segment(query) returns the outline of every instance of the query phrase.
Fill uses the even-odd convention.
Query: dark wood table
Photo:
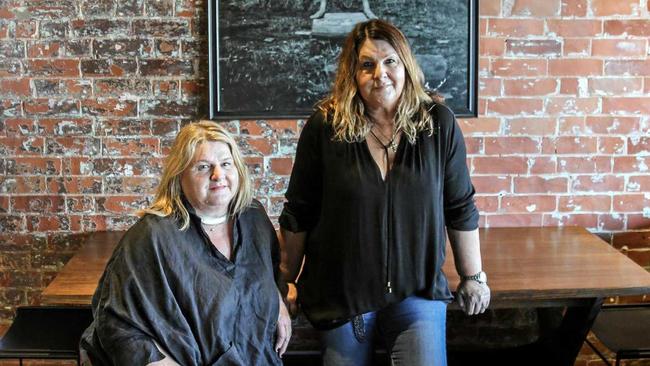
[[[484,270],[488,273],[492,296],[491,308],[541,307],[567,307],[562,322],[552,338],[543,340],[534,345],[544,363],[556,365],[572,365],[605,297],[650,294],[650,273],[593,234],[580,227],[522,227],[518,228],[493,228],[480,230],[481,248]],[[42,294],[42,301],[47,304],[88,305],[106,263],[123,232],[98,232],[89,236],[79,251],[66,265]],[[444,267],[452,289],[456,289],[459,279],[454,269],[453,258],[448,247],[448,258]]]

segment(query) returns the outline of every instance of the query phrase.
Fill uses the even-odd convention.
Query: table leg
[[[573,366],[576,358],[593,323],[603,303],[603,298],[592,298],[586,305],[568,307],[565,312],[559,327],[554,333],[553,336],[539,342],[540,350],[543,354],[548,355],[550,364],[561,366]]]

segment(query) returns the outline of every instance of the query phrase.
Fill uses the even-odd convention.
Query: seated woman
[[[275,231],[261,204],[252,198],[252,189],[246,168],[234,140],[222,127],[211,121],[199,121],[181,129],[171,149],[155,199],[139,221],[125,234],[108,263],[92,301],[94,321],[84,334],[81,343],[82,354],[93,365],[282,365],[280,358],[286,349],[291,333],[290,318],[276,286],[275,277],[278,273],[279,253]]]

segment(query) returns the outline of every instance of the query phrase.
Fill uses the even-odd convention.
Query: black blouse
[[[233,256],[229,261],[211,243],[190,206],[191,226],[185,231],[179,231],[180,224],[175,218],[146,215],[130,228],[112,255],[93,298],[94,321],[82,336],[81,347],[87,353],[93,366],[112,365],[144,365],[164,358],[153,342],[161,346],[180,364],[185,366],[214,365],[281,365],[281,361],[274,350],[275,334],[279,308],[278,292],[274,277],[279,259],[276,231],[258,201],[235,218],[233,234]]]
[[[404,135],[400,141],[393,164],[384,181],[365,141],[353,143],[332,141],[333,129],[322,112],[315,112],[307,122],[301,134],[283,211],[279,220],[282,227],[293,232],[307,232],[304,267],[298,284],[300,304],[308,319],[317,328],[326,329],[338,326],[355,315],[379,309],[413,295],[448,301],[452,299],[446,278],[441,269],[445,258],[446,226],[455,230],[468,231],[478,228],[478,213],[473,200],[474,191],[466,165],[466,151],[462,134],[450,109],[442,105],[434,105],[430,111],[435,121],[434,133],[420,132],[414,145]]]

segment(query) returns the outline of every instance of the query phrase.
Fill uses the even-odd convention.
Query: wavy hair
[[[216,141],[224,143],[229,147],[239,178],[239,187],[228,208],[228,215],[231,216],[239,213],[252,203],[253,195],[252,185],[250,181],[248,171],[241,154],[233,137],[222,127],[213,121],[203,120],[187,125],[180,130],[173,144],[165,165],[162,177],[155,196],[154,202],[147,208],[139,212],[142,214],[147,213],[163,217],[173,215],[181,219],[181,230],[188,229],[190,220],[189,214],[183,203],[182,196],[182,190],[180,182],[182,173],[191,165],[198,146],[206,141]]]
[[[333,139],[337,141],[356,142],[363,140],[370,129],[370,121],[368,116],[365,112],[365,107],[356,82],[356,76],[359,66],[359,52],[365,40],[369,39],[386,41],[395,49],[405,68],[405,81],[403,90],[398,103],[395,119],[395,128],[405,134],[410,142],[414,143],[417,133],[421,131],[433,132],[433,120],[428,111],[434,101],[440,103],[443,99],[429,94],[423,85],[424,75],[417,63],[404,34],[396,27],[387,21],[378,19],[373,19],[368,21],[357,24],[346,38],[339,60],[334,84],[330,95],[320,102],[318,108],[326,114],[331,116],[334,133]]]

